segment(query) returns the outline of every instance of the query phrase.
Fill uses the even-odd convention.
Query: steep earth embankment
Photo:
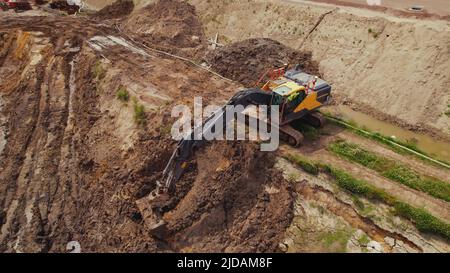
[[[313,59],[319,63],[321,72],[324,78],[333,84],[336,101],[352,105],[369,114],[395,122],[408,128],[436,133],[447,138],[450,131],[450,118],[447,113],[450,99],[450,29],[448,21],[437,21],[417,20],[395,17],[376,12],[345,7],[336,7],[301,3],[297,4],[284,1],[245,0],[231,1],[222,0],[214,1],[191,0],[203,22],[207,36],[212,37],[216,33],[220,33],[220,42],[224,43],[246,39],[264,37],[274,39],[294,48],[311,51]]]

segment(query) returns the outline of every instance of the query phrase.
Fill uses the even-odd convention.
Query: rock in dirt
[[[381,253],[383,252],[383,248],[382,248],[381,244],[376,241],[370,241],[367,245],[367,250],[372,253]]]
[[[133,11],[134,7],[134,2],[131,0],[118,0],[112,4],[107,6],[100,10],[94,16],[100,19],[115,19],[127,16]]]
[[[385,237],[384,240],[390,247],[394,247],[396,243],[396,240],[394,238],[390,237]]]
[[[305,52],[297,51],[282,44],[274,40],[266,38],[254,38],[230,44],[211,52],[206,57],[206,61],[210,64],[212,69],[221,75],[239,82],[248,87],[254,86],[263,73],[269,69],[282,67],[285,63],[292,64],[300,64],[305,71],[312,74],[319,75],[318,64],[310,59],[312,56],[310,52]]]

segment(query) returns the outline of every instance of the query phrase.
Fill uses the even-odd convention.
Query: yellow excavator
[[[240,91],[233,96],[225,105],[204,121],[201,133],[211,131],[211,126],[215,125],[217,121],[224,120],[226,105],[242,105],[244,109],[250,106],[265,105],[269,107],[277,104],[280,118],[278,125],[281,139],[296,147],[303,142],[303,135],[296,128],[295,123],[305,123],[317,128],[323,127],[325,120],[317,110],[322,106],[328,103],[331,97],[331,86],[323,80],[315,76],[302,71],[298,65],[289,70],[286,64],[285,67],[268,71],[256,82],[256,87]],[[137,205],[140,210],[144,220],[150,231],[156,237],[164,237],[166,232],[165,223],[162,219],[164,204],[176,183],[181,177],[195,151],[207,141],[197,136],[194,129],[191,134],[179,142],[163,172],[162,179],[158,181],[156,189],[148,196],[137,201]]]

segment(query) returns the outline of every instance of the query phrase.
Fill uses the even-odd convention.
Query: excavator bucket
[[[158,194],[154,192],[147,196],[136,201],[136,205],[140,211],[146,227],[151,235],[159,239],[163,240],[167,237],[168,233],[166,222],[162,219],[162,215],[159,210],[168,199],[169,197],[165,194]]]

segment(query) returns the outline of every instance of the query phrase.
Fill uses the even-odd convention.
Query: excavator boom
[[[226,124],[225,111],[228,105],[235,106],[240,105],[244,108],[250,105],[258,106],[263,105],[270,107],[274,104],[281,104],[284,100],[283,96],[278,93],[263,89],[257,88],[246,89],[238,92],[222,107],[205,120],[202,125],[202,129],[196,128],[189,134],[179,142],[168,163],[163,172],[162,180],[158,182],[158,192],[167,193],[180,178],[185,170],[187,163],[196,149],[204,144],[204,138],[205,132],[211,132],[212,127],[218,125],[222,121],[224,126]],[[314,111],[329,100],[331,91],[331,87],[323,80],[296,69],[285,71],[284,75],[277,80],[271,83],[280,86],[286,85],[299,86],[304,90],[304,86],[309,86],[309,80],[314,77],[314,85],[311,92],[307,92],[305,99],[293,110],[287,113],[282,113],[283,116],[277,129],[279,129],[282,137],[286,141],[293,146],[297,146],[303,141],[303,135],[290,126],[289,123],[296,120],[300,120],[309,124],[315,127],[319,127],[323,126],[324,120],[319,114]]]
[[[183,173],[187,165],[188,160],[192,157],[194,151],[204,144],[205,140],[203,138],[204,132],[210,132],[212,128],[221,122],[226,123],[225,113],[227,104],[232,106],[241,105],[245,108],[249,105],[269,105],[272,98],[272,94],[257,88],[244,90],[237,93],[222,107],[215,112],[203,122],[202,130],[193,129],[189,135],[180,140],[167,165],[163,172],[162,180],[158,182],[158,187],[160,191],[167,192],[171,189],[175,182],[179,180]]]

